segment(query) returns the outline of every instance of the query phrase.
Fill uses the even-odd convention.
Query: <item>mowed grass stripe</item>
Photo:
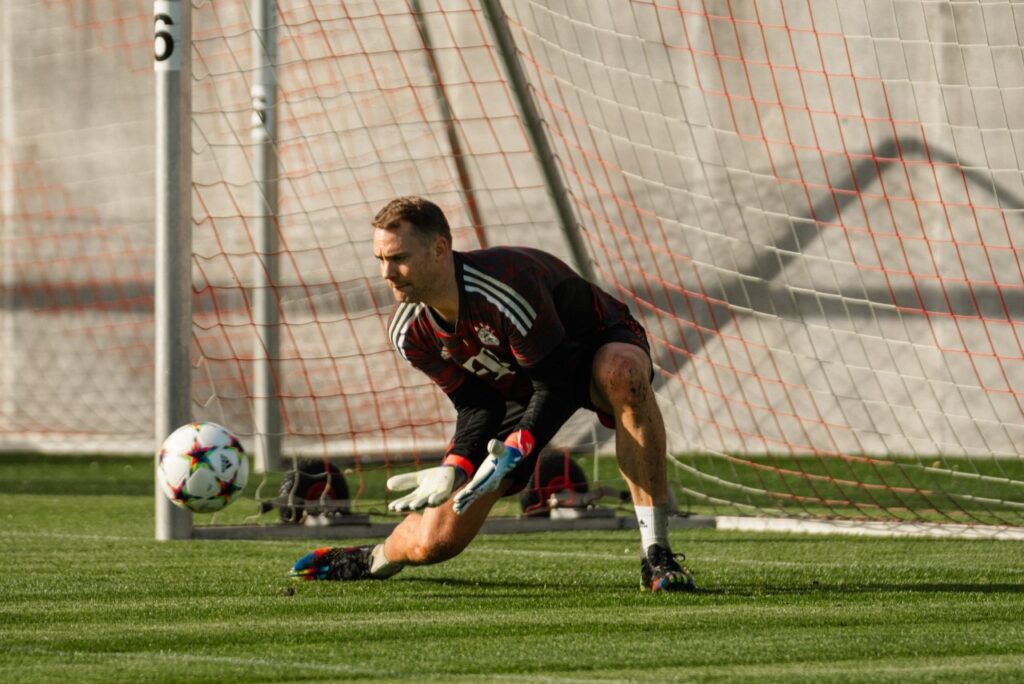
[[[294,664],[298,673],[319,668],[303,668],[303,662],[374,678],[399,679],[476,673],[487,678],[524,676],[551,680],[613,677],[625,681],[689,678],[712,680],[731,677],[793,678],[804,682],[812,674],[827,682],[830,674],[856,674],[861,677],[914,673],[916,662],[923,672],[970,670],[978,674],[1014,670],[1022,663],[1020,654],[999,653],[1005,643],[981,654],[964,653],[964,644],[945,653],[921,654],[919,649],[939,635],[939,630],[923,629],[914,640],[891,649],[875,629],[848,630],[834,636],[844,639],[852,656],[838,659],[828,648],[820,648],[823,634],[780,630],[769,635],[747,634],[754,647],[738,654],[736,642],[727,633],[698,635],[681,643],[672,629],[629,634],[615,633],[623,653],[595,647],[597,642],[607,643],[610,635],[597,631],[579,636],[564,632],[554,636],[541,629],[545,641],[507,634],[503,641],[487,633],[467,644],[465,633],[424,635],[413,632],[403,638],[396,634],[385,640],[373,633],[334,639],[326,634],[313,634],[300,646],[281,644],[273,661],[257,655],[251,659],[228,654],[238,651],[238,643],[225,643],[221,647],[226,654],[203,652],[212,646],[202,640],[148,653],[122,649],[115,651],[57,648],[55,654],[73,653],[89,662],[103,662],[112,658],[114,667],[129,654],[142,666],[173,664],[175,671],[197,674],[196,666],[213,666],[220,674],[252,672],[252,660],[274,677],[280,677],[280,663]],[[653,636],[662,640],[658,648],[643,648]],[[359,648],[360,642],[373,642],[374,649]],[[46,673],[46,662],[38,662],[40,674]],[[47,654],[36,651],[34,655],[48,661]],[[973,657],[969,669],[960,663]],[[937,642],[948,646],[948,639]]]
[[[982,655],[974,656],[954,655],[950,656],[932,656],[925,659],[900,657],[896,658],[878,657],[867,660],[863,659],[834,661],[803,661],[765,665],[748,665],[705,667],[699,666],[687,669],[686,676],[694,681],[717,682],[771,681],[777,678],[792,681],[814,682],[835,680],[880,682],[943,681],[950,677],[971,677],[967,681],[993,681],[989,677],[1010,677],[1004,681],[1013,681],[1024,668],[1024,655]]]
[[[352,664],[311,662],[304,660],[286,661],[251,658],[173,653],[143,654],[128,652],[99,653],[78,651],[54,651],[38,649],[26,649],[23,653],[27,658],[19,678],[4,681],[32,681],[34,664],[41,656],[77,661],[73,663],[63,662],[60,667],[81,676],[81,667],[93,666],[94,676],[103,682],[111,671],[129,674],[132,669],[153,662],[162,663],[182,673],[181,681],[204,681],[201,668],[211,668],[226,675],[234,671],[244,672],[245,681],[291,681],[308,683],[322,681],[336,682],[335,676],[342,675],[362,681],[440,681],[477,682],[482,681],[480,674],[464,675],[452,673],[437,674],[401,672]],[[567,684],[584,684],[609,680],[602,678],[583,678],[570,674],[496,674],[486,676],[487,681],[529,682]],[[330,679],[320,680],[315,675],[332,675]],[[215,677],[208,681],[226,681]]]

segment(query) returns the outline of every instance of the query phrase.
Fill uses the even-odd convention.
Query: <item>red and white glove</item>
[[[507,475],[520,464],[525,456],[529,455],[535,445],[532,434],[525,429],[511,433],[504,443],[497,440],[491,440],[488,445],[489,455],[477,470],[470,482],[454,497],[454,512],[461,514],[482,495],[496,490]]]

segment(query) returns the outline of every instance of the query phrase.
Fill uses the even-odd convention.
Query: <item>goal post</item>
[[[155,374],[155,446],[176,429],[192,420],[191,365],[192,290],[191,284],[192,222],[191,200],[192,190],[190,130],[191,126],[191,0],[155,0],[153,4],[154,22],[154,55],[156,131],[155,154],[155,270],[154,274],[155,332],[154,356]],[[163,491],[158,474],[158,452],[154,461],[155,534],[158,540],[191,538],[192,533],[191,513],[173,505]]]
[[[254,400],[255,462],[257,473],[284,469],[284,460],[281,454],[282,424],[279,406],[276,360],[280,351],[280,320],[276,290],[280,271],[277,221],[278,213],[277,106],[276,63],[277,59],[276,0],[256,0],[252,3],[254,76],[251,89],[253,162],[255,190],[253,223],[256,262],[253,293],[254,325],[258,340],[253,379]]]

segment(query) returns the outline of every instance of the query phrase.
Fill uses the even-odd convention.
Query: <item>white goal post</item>
[[[192,243],[191,178],[191,0],[155,0],[154,5],[154,62],[156,111],[155,172],[155,226],[156,238],[154,288],[155,316],[155,412],[154,431],[160,441],[180,426],[191,421],[191,323],[192,319],[191,264]],[[192,533],[191,513],[173,505],[162,489],[154,462],[155,533],[158,540],[190,538]]]

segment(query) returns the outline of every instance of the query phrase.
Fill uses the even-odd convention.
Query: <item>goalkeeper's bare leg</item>
[[[426,508],[421,513],[409,513],[381,544],[349,547],[325,547],[316,549],[299,560],[292,569],[291,575],[298,579],[328,580],[385,579],[395,574],[407,565],[429,565],[451,559],[461,553],[477,535],[492,508],[510,486],[507,480],[496,491],[481,495],[479,499],[460,515],[455,513],[451,498],[439,506]]]
[[[510,484],[507,480],[496,491],[481,495],[477,501],[460,514],[456,514],[453,509],[454,497],[437,507],[424,509],[421,513],[411,513],[396,527],[384,542],[382,551],[388,562],[404,565],[429,565],[449,560],[462,552],[477,535],[492,508],[503,495]]]
[[[679,565],[670,549],[668,538],[668,496],[666,466],[666,434],[663,419],[650,382],[652,366],[650,358],[641,347],[623,342],[609,342],[597,351],[592,362],[591,401],[595,406],[615,419],[617,462],[631,493],[641,534],[641,585],[644,590],[659,591],[693,590],[693,577]]]

